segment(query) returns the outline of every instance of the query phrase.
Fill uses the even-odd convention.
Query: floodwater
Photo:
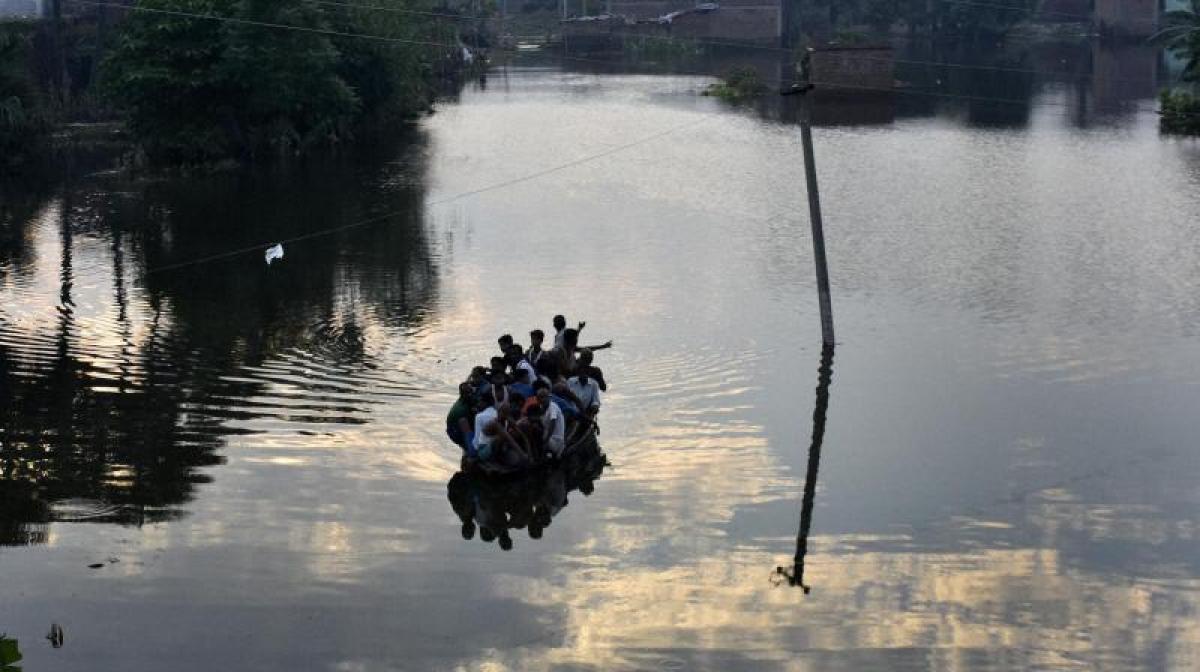
[[[830,106],[815,132],[839,345],[822,361],[798,131],[779,110],[735,108],[697,94],[707,79],[512,67],[468,88],[402,139],[337,159],[248,174],[138,180],[78,169],[54,183],[6,190],[0,215],[0,630],[19,643],[24,670],[421,670],[1194,669],[1200,662],[1200,295],[1200,144],[1159,137],[1150,95],[1044,81],[1027,87],[1025,108],[996,113],[974,99],[900,96],[857,117]],[[455,476],[459,456],[442,431],[456,383],[510,331],[523,344],[556,313],[587,320],[584,342],[616,341],[598,360],[611,384],[601,416],[601,450],[563,473],[504,489]],[[286,256],[268,267],[262,249],[281,240]],[[61,647],[45,638],[54,623],[63,627]]]

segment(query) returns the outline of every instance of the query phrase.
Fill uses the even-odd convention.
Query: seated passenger
[[[538,379],[543,381],[550,385],[562,380],[554,357],[550,356],[548,352],[546,356],[542,356],[535,367]]]
[[[577,364],[577,372],[581,370],[587,372],[587,376],[595,381],[602,392],[607,392],[607,385],[604,379],[602,370],[592,364],[594,358],[593,351],[589,348],[584,348],[579,350],[579,354]]]
[[[506,360],[512,371],[513,382],[520,383],[531,386],[536,378],[535,368],[525,358],[520,346],[515,345],[510,348],[506,357]]]
[[[470,383],[465,382],[459,385],[459,397],[451,408],[446,419],[446,432],[450,439],[456,444],[463,448],[469,457],[474,457],[473,432],[472,421],[474,417],[474,390]]]
[[[551,385],[547,383],[543,380],[539,379],[534,385],[535,394],[544,388],[548,392],[548,397],[569,420],[578,417],[579,413],[579,406],[577,400],[573,396],[565,382],[562,382]]]
[[[518,423],[518,427],[526,436],[535,462],[540,462],[544,460],[547,448],[544,442],[545,435],[544,410],[539,399],[535,396],[526,400],[523,410],[523,416]]]
[[[531,345],[525,354],[527,360],[536,367],[538,361],[546,352],[542,346],[544,339],[544,335],[543,331],[539,329],[535,329],[530,332]]]
[[[495,356],[490,359],[490,367],[488,370],[488,379],[490,380],[492,375],[498,373],[506,377],[505,384],[512,381],[508,379],[507,371],[508,367],[507,359],[501,356]]]
[[[507,430],[506,425],[508,421],[508,406],[502,406],[497,408],[494,404],[476,416],[476,448],[478,459],[496,464],[508,466],[523,466],[531,461],[526,448]]]
[[[524,394],[515,391],[511,391],[509,397],[509,403],[507,417],[513,425],[524,415],[524,409],[527,398]]]
[[[551,386],[551,399],[557,403],[568,419],[574,419],[578,417],[586,407],[581,399],[572,391],[567,382],[561,382]]]
[[[578,402],[581,409],[588,417],[594,418],[598,412],[601,404],[600,389],[597,381],[589,377],[586,368],[579,366],[577,375],[568,380],[568,387]]]
[[[487,392],[494,401],[494,405],[498,408],[505,405],[509,404],[509,391],[507,386],[508,378],[503,371],[491,371]]]
[[[482,390],[482,388],[487,384],[487,375],[488,371],[487,367],[479,366],[474,366],[467,380],[477,392]]]
[[[537,397],[543,425],[543,444],[548,452],[557,458],[562,456],[565,446],[565,417],[557,404],[551,399],[549,387],[543,383],[537,388]]]
[[[484,430],[489,424],[493,423],[498,415],[494,399],[489,389],[480,396],[476,415],[474,416],[473,437],[474,456],[482,460],[488,460],[492,455],[492,443],[496,434],[493,430],[492,434],[485,434]]]

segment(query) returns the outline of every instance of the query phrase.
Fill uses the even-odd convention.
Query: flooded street
[[[241,174],[142,180],[85,171],[45,187],[19,187],[0,200],[0,631],[20,641],[23,670],[641,670],[1195,669],[1200,659],[1200,228],[1200,144],[1159,137],[1152,99],[1096,113],[1070,87],[1040,86],[1016,118],[902,96],[868,124],[832,123],[814,129],[838,339],[829,386],[816,391],[822,356],[799,134],[783,113],[732,107],[698,94],[710,79],[512,67],[469,87],[403,138],[342,159]],[[520,497],[547,502],[553,519],[511,522],[509,552],[475,523],[505,518],[503,496],[482,484],[454,482],[460,453],[443,432],[457,383],[510,331],[522,345],[557,312],[588,323],[581,340],[616,344],[596,357],[611,385],[601,416],[603,460],[578,481],[538,482]],[[263,245],[281,241],[286,256],[268,267]],[[43,639],[54,622],[66,633],[61,649]],[[824,433],[814,449],[814,409]]]

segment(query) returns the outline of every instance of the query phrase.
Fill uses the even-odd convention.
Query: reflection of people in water
[[[448,497],[454,511],[461,521],[461,529],[464,540],[473,539],[477,528],[480,540],[486,543],[496,542],[503,551],[512,550],[514,543],[511,531],[525,529],[530,539],[540,539],[555,515],[568,504],[568,493],[577,489],[586,496],[591,494],[607,462],[606,457],[595,444],[567,456],[563,462],[551,467],[547,466],[508,480],[501,480],[463,472],[456,473],[448,483]]]

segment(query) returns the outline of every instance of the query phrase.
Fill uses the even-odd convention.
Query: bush
[[[722,78],[722,81],[712,85],[703,94],[715,96],[727,101],[736,102],[761,95],[766,92],[767,88],[756,70],[747,66],[738,66],[727,71]]]
[[[1163,91],[1160,95],[1160,129],[1163,133],[1187,135],[1200,135],[1200,98],[1186,92]]]

